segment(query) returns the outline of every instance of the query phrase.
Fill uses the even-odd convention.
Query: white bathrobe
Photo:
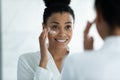
[[[62,73],[62,80],[120,80],[120,36],[113,36],[106,38],[103,46],[100,50],[92,51],[88,51],[81,53],[76,53],[68,56],[66,60],[65,61],[65,62]]]
[[[40,57],[40,52],[36,52],[34,53],[30,53],[21,55],[18,62],[17,75],[17,80],[61,80],[61,75],[52,57],[50,53],[49,54],[49,60],[47,64],[47,68],[45,69],[41,67],[39,67]],[[10,75],[12,75],[11,73]]]

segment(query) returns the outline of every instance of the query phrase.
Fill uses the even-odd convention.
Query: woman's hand
[[[92,23],[88,22],[86,27],[84,31],[84,50],[93,50],[93,41],[94,43],[93,37],[89,37],[88,35],[90,28],[93,23],[92,21]]]
[[[41,58],[39,66],[45,68],[46,68],[48,60],[48,49],[46,45],[46,39],[48,35],[48,31],[47,28],[44,28],[42,33],[40,34],[39,41],[41,54]]]

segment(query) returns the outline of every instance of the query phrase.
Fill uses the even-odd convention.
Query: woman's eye
[[[65,29],[66,30],[68,31],[72,29],[72,27],[70,26],[66,26]]]
[[[57,30],[59,28],[57,27],[59,26],[55,25],[50,28],[53,30]]]

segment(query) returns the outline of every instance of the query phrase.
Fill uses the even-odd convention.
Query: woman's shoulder
[[[38,51],[34,52],[31,52],[25,53],[21,55],[20,54],[20,58],[26,58],[30,57],[28,58],[39,56],[40,52]]]
[[[30,62],[32,61],[33,63],[35,60],[35,62],[39,60],[40,60],[40,52],[38,50],[37,52],[33,52],[25,53],[21,55],[20,54],[19,60],[27,62],[25,61]]]
[[[38,50],[37,52],[33,52],[25,53],[19,56],[18,65],[18,66],[21,70],[21,68],[26,68],[26,70],[30,70],[35,71],[38,65],[39,65],[40,57],[40,52]]]

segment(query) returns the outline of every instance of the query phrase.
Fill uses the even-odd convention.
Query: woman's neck
[[[113,34],[112,35],[116,36],[120,36],[120,26],[116,27],[113,31]]]
[[[59,59],[64,58],[67,54],[67,48],[58,48],[52,47],[48,47],[49,52],[50,52],[54,59]]]
[[[48,49],[52,56],[57,67],[59,71],[60,72],[61,72],[62,66],[63,61],[66,55],[68,54],[67,47],[66,48],[62,48],[50,47],[49,45]]]

